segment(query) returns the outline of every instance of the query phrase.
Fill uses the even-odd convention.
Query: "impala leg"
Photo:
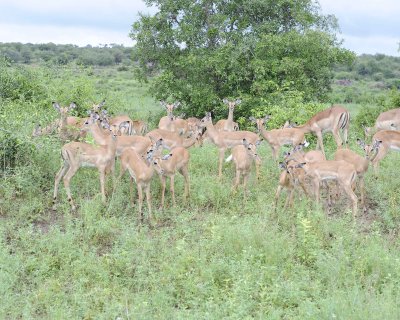
[[[77,209],[76,208],[72,198],[72,196],[70,188],[70,181],[71,179],[75,174],[79,168],[80,167],[74,167],[70,166],[68,171],[66,173],[63,178],[64,184],[64,186],[66,190],[68,200],[70,203],[73,211],[74,210]]]
[[[172,196],[173,207],[174,206],[176,206],[175,196],[174,183],[174,177],[176,176],[172,175],[171,174],[170,181],[170,189]]]
[[[246,201],[247,197],[247,185],[249,177],[249,172],[247,172],[244,174],[243,181],[243,186],[244,198]]]
[[[373,159],[372,162],[374,169],[374,174],[376,175],[378,174],[379,166],[379,162],[385,157],[388,152],[388,149],[384,148],[379,148],[379,150],[376,155]]]
[[[185,184],[184,189],[184,197],[186,198],[190,196],[190,189],[189,176],[188,169],[187,167],[183,167],[182,169],[181,167],[180,173],[183,175]]]
[[[150,221],[152,219],[152,215],[151,200],[150,183],[150,181],[146,186],[146,199],[148,207],[148,213],[149,211],[148,217]]]
[[[256,179],[259,180],[260,178],[260,173],[261,163],[261,159],[256,159],[255,162],[256,175]]]
[[[225,149],[220,149],[219,152],[219,157],[218,176],[220,179],[222,176],[222,167],[223,161],[225,154]]]
[[[324,148],[323,141],[322,131],[316,131],[315,133],[317,137],[317,149],[319,149],[323,152],[324,156],[325,154]]]
[[[359,177],[359,184],[361,200],[361,205],[362,207],[364,212],[366,212],[365,199],[365,182],[364,177],[365,176],[361,175]]]
[[[236,172],[234,184],[232,188],[232,189],[235,193],[237,189],[240,182],[240,178],[241,174],[240,170],[237,169]]]
[[[358,200],[357,197],[352,189],[351,185],[347,185],[343,184],[342,186],[344,190],[351,200],[352,202],[352,207],[353,219],[355,219],[357,214],[357,204]]]
[[[134,205],[135,200],[134,191],[134,181],[133,177],[130,176],[130,197],[132,208]]]
[[[280,186],[279,184],[275,194],[275,211],[277,208],[279,198],[282,188],[281,184]]]
[[[161,203],[161,207],[159,208],[163,209],[164,207],[165,196],[166,182],[166,177],[163,175],[160,176],[162,186]]]
[[[102,168],[100,170],[99,168],[100,180],[100,186],[102,197],[102,202],[105,203],[106,203],[105,186],[105,170],[106,169]]]
[[[143,195],[142,186],[139,182],[137,185],[138,193],[138,219],[140,223],[141,223],[143,219],[142,209],[143,199]]]
[[[272,152],[273,158],[276,162],[278,158],[278,156],[279,146],[273,146],[271,145]]]
[[[69,165],[65,160],[62,166],[56,175],[54,186],[53,200],[53,204],[54,206],[57,198],[59,183],[69,168]]]
[[[338,148],[342,147],[342,140],[339,133],[339,128],[340,127],[336,126],[332,129],[332,133],[333,135]]]
[[[285,207],[289,206],[291,209],[293,206],[294,200],[295,188],[291,188],[287,196],[287,201],[286,199]]]

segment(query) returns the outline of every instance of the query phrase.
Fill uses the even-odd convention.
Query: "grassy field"
[[[312,201],[296,199],[293,210],[283,210],[285,192],[275,213],[273,202],[280,172],[265,141],[259,149],[263,160],[261,180],[256,181],[253,172],[249,184],[250,194],[245,202],[242,190],[232,194],[231,189],[234,172],[231,164],[224,164],[224,178],[219,182],[217,178],[217,149],[211,144],[190,148],[191,197],[187,202],[182,198],[183,180],[179,174],[176,180],[177,207],[171,207],[170,194],[166,193],[168,206],[164,211],[156,210],[151,225],[138,225],[136,208],[130,207],[128,176],[120,183],[116,192],[108,195],[107,206],[102,205],[97,170],[81,169],[72,180],[72,191],[79,208],[76,213],[71,211],[62,185],[57,210],[51,210],[54,177],[61,164],[59,151],[62,143],[54,136],[31,139],[34,123],[50,121],[58,116],[51,106],[39,106],[34,102],[23,104],[16,102],[2,102],[0,122],[3,136],[2,150],[8,148],[8,141],[18,142],[11,160],[3,153],[0,192],[0,319],[185,319],[398,319],[400,315],[400,253],[398,237],[400,180],[396,177],[399,154],[391,153],[382,162],[378,178],[368,171],[366,181],[368,210],[352,221],[349,199],[340,200],[328,213],[325,207],[317,207]],[[51,98],[65,100],[80,90],[96,102],[106,98],[108,108],[115,113],[127,113],[133,117],[146,119],[153,129],[162,110],[157,102],[147,95],[146,88],[135,82],[130,71],[117,72],[113,69],[80,70],[77,76],[67,70],[57,79],[45,86],[52,91]],[[153,204],[156,209],[160,202],[160,181],[156,176],[152,183]],[[325,139],[329,159],[334,151],[332,137]],[[351,126],[350,147],[357,151],[355,140],[358,134]],[[354,117],[361,105],[346,105]],[[6,164],[13,162],[12,169],[5,170]]]

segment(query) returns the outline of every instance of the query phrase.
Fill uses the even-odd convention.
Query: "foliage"
[[[133,25],[131,36],[136,42],[136,57],[139,61],[138,77],[143,79],[147,74],[156,75],[151,87],[152,94],[158,99],[169,99],[178,100],[185,104],[187,114],[199,116],[210,110],[218,110],[223,98],[231,96],[236,97],[250,95],[257,106],[264,104],[265,99],[274,104],[274,96],[276,92],[301,92],[305,102],[319,98],[324,98],[328,92],[332,75],[330,69],[333,64],[352,61],[353,56],[350,52],[340,47],[333,33],[336,27],[335,18],[320,15],[319,7],[315,6],[313,1],[253,1],[219,0],[212,3],[208,1],[199,1],[173,0],[163,1],[151,0],[146,3],[158,7],[158,11],[154,16],[143,15]]]
[[[28,101],[38,101],[46,99],[46,91],[44,86],[40,79],[40,72],[20,66],[16,68],[12,68],[10,63],[5,58],[0,58],[0,100],[8,100],[13,101],[17,100]]]
[[[28,64],[45,62],[49,64],[66,65],[73,62],[87,66],[105,66],[118,65],[122,63],[126,65],[131,64],[131,60],[134,49],[130,47],[126,47],[116,44],[107,44],[98,47],[94,47],[89,45],[85,47],[79,47],[75,45],[63,45],[50,43],[44,44],[32,44],[10,43],[0,43],[0,58],[4,57],[14,62]]]

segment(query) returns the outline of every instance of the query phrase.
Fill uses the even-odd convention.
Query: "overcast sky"
[[[45,43],[52,42],[58,44],[75,44],[80,46],[116,43],[131,47],[134,43],[128,36],[132,24],[138,17],[138,12],[155,12],[147,8],[142,0],[48,0],[0,0],[0,42]],[[343,47],[352,50],[358,54],[367,53],[371,54],[380,53],[395,56],[400,56],[399,48],[400,36],[400,0],[319,0],[323,14],[334,14],[338,19],[341,31],[338,37],[344,40]]]

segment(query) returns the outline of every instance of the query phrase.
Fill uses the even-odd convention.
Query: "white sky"
[[[82,46],[89,44],[94,45],[114,43],[132,47],[133,42],[128,36],[132,24],[138,17],[138,12],[155,12],[146,6],[142,0],[40,0],[0,0],[0,42],[44,43],[51,42],[58,44],[74,44]],[[333,14],[337,17],[342,33],[338,35],[338,39],[344,39],[343,47],[350,49],[358,54],[367,53],[373,54],[380,53],[396,56],[400,56],[399,48],[400,36],[400,0],[319,0],[323,14]]]

